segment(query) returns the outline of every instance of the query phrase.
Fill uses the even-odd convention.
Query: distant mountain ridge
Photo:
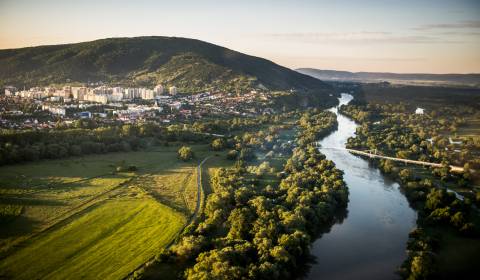
[[[310,68],[300,68],[295,71],[326,81],[343,81],[366,82],[378,82],[385,81],[401,83],[404,82],[410,84],[438,84],[465,85],[469,86],[480,87],[480,73],[464,74],[430,74],[416,73],[406,74],[382,72],[351,72],[345,71],[325,70]]]
[[[325,83],[264,59],[240,53],[223,47],[198,40],[185,38],[150,36],[152,37],[112,38],[79,43],[0,50],[0,86],[13,85],[18,87],[54,84],[100,82],[129,86],[153,86],[159,83],[169,86],[176,86],[180,92],[188,93],[209,90],[221,90],[236,91],[244,89],[263,88],[275,90],[321,91],[330,87]]]

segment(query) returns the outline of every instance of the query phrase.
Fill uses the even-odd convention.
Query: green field
[[[0,208],[2,212],[0,242],[2,257],[0,264],[0,278],[27,279],[37,278],[52,279],[77,278],[120,279],[151,258],[163,247],[169,245],[183,228],[196,208],[197,200],[197,164],[208,155],[212,157],[207,163],[205,174],[221,165],[226,164],[222,152],[218,157],[205,145],[192,146],[196,155],[195,159],[186,163],[178,160],[176,154],[178,146],[152,148],[146,151],[97,155],[61,160],[56,160],[0,167]],[[134,172],[116,172],[116,167],[134,165],[139,169]]]
[[[140,197],[125,197],[107,201],[68,223],[28,241],[24,249],[19,250],[1,263],[0,268],[7,275],[12,275],[17,279],[35,279],[39,278],[50,279],[117,279],[122,278],[169,243],[183,226],[186,220],[183,215],[161,204],[150,198]]]

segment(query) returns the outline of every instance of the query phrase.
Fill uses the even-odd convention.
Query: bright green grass
[[[7,246],[13,239],[24,237],[45,227],[69,214],[73,214],[81,206],[88,202],[106,198],[104,194],[114,189],[128,180],[132,180],[131,184],[135,184],[145,189],[161,202],[179,211],[184,211],[186,215],[193,212],[196,200],[195,168],[197,164],[196,160],[184,163],[178,160],[176,153],[178,146],[156,147],[144,151],[95,155],[58,160],[51,160],[0,167],[0,209],[7,207],[23,207],[22,213],[18,219],[8,219],[8,223],[2,223],[2,230],[0,236],[0,247]],[[136,165],[139,170],[135,173],[126,173],[114,174],[115,167],[123,162],[127,165]],[[208,147],[198,145],[193,148],[202,156],[208,154]]]
[[[161,248],[168,244],[182,227],[186,221],[184,216],[150,198],[124,198],[106,202],[67,224],[50,231],[30,241],[28,245],[2,261],[0,265],[0,271],[9,278],[22,279],[119,279],[147,260]]]
[[[0,277],[24,279],[39,278],[53,279],[80,278],[117,279],[121,278],[152,257],[173,240],[196,208],[197,194],[197,166],[206,156],[212,156],[205,169],[216,169],[226,162],[224,152],[213,153],[207,145],[192,145],[197,158],[186,163],[177,159],[178,146],[154,147],[144,151],[85,156],[71,159],[54,160],[0,167],[0,206],[22,209],[21,214],[2,226],[0,242],[5,258],[0,261]],[[138,166],[138,171],[115,173],[115,167],[121,164]]]

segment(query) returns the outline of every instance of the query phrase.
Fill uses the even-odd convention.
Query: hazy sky
[[[155,1],[139,0],[135,1],[71,0],[0,0],[0,49],[50,44],[77,42],[109,37],[156,35],[188,37],[204,40],[252,55],[264,57],[282,65],[293,68],[302,67],[356,71],[456,73],[480,72],[480,0],[382,0],[337,0],[323,1],[247,0],[231,1],[195,0]]]

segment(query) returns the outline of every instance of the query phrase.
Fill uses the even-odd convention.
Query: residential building
[[[157,85],[154,89],[155,96],[159,96],[163,94],[164,90],[164,87],[163,86],[159,84],[160,85]]]

